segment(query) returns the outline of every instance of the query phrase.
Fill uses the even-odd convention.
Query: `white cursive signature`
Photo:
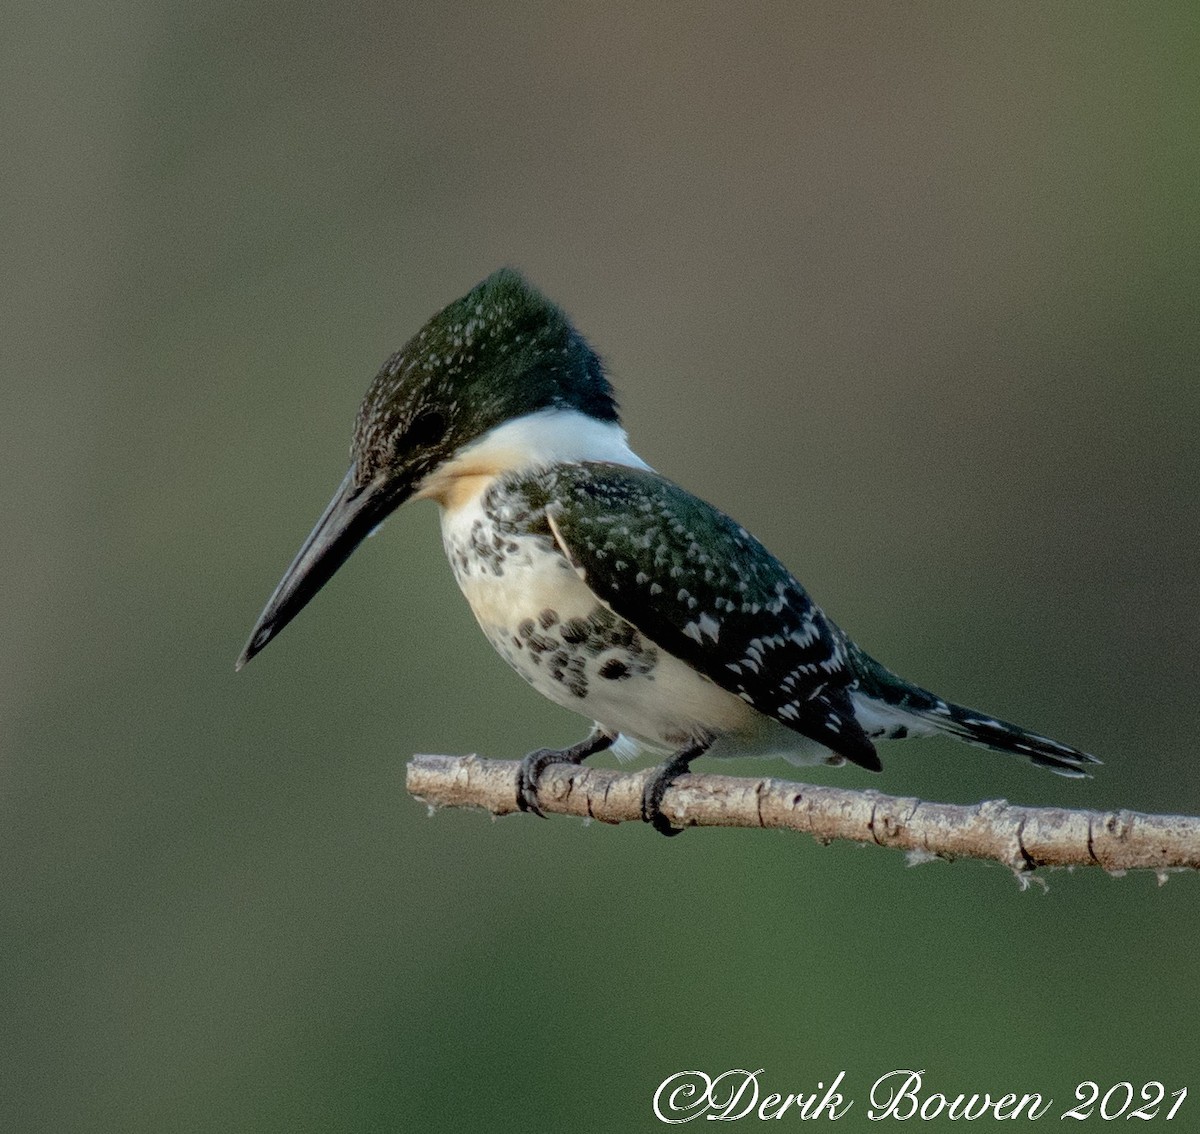
[[[781,1118],[790,1108],[795,1112],[792,1117],[839,1119],[853,1105],[838,1091],[846,1073],[840,1070],[827,1088],[820,1081],[813,1093],[770,1093],[762,1098],[758,1077],[764,1071],[758,1070],[731,1069],[713,1078],[701,1071],[681,1071],[670,1076],[659,1085],[653,1099],[654,1114],[660,1121],[670,1124],[686,1123],[703,1115],[707,1120],[734,1121],[754,1114],[761,1120]]]

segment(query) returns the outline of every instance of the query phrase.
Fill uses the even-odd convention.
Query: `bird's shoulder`
[[[665,592],[670,581],[672,596],[690,610],[702,609],[709,614],[780,612],[790,599],[808,598],[788,569],[739,523],[712,505],[650,469],[597,461],[556,464],[524,471],[504,479],[505,496],[524,505],[516,510],[532,521],[544,512],[570,541],[572,557],[585,558],[594,573],[604,564],[603,576],[612,591],[644,589],[654,598]]]

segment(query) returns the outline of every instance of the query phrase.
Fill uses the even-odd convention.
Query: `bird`
[[[679,833],[661,809],[665,790],[700,756],[781,756],[795,764],[845,764],[881,771],[877,741],[942,735],[1012,755],[1066,776],[1085,776],[1097,757],[998,718],[954,703],[900,677],[865,652],[824,614],[789,570],[737,521],[655,471],[631,449],[602,360],[566,315],[514,269],[496,271],[434,316],[383,365],[366,392],[354,425],[350,470],[269,599],[236,663],[238,670],[279,634],[367,537],[406,501],[428,499],[440,505],[441,535],[455,579],[490,645],[540,694],[594,722],[585,738],[565,749],[537,748],[520,761],[516,792],[519,809],[542,816],[537,787],[546,767],[577,763],[610,747],[621,757],[647,751],[661,757],[642,797],[642,818],[663,834]]]

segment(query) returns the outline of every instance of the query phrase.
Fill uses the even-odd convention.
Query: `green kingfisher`
[[[407,499],[432,499],[440,505],[443,544],[458,584],[492,647],[541,694],[595,722],[588,737],[566,750],[538,749],[523,758],[517,789],[519,807],[539,815],[537,781],[547,765],[578,762],[611,746],[622,756],[644,748],[665,756],[643,797],[643,817],[665,834],[676,832],[659,807],[666,787],[699,756],[782,756],[795,763],[855,764],[878,772],[877,740],[945,734],[997,751],[1012,753],[1066,776],[1082,776],[1095,757],[982,712],[956,705],[897,676],[863,651],[823,613],[784,565],[736,521],[652,470],[629,446],[601,360],[564,314],[512,269],[501,269],[434,316],[374,377],[356,419],[348,474],[270,598],[237,664],[239,668],[266,646],[318,591],[363,540]]]

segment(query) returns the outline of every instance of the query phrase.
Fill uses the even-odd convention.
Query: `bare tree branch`
[[[675,825],[782,828],[808,833],[821,842],[844,839],[904,849],[913,861],[964,856],[997,861],[1023,874],[1042,866],[1098,866],[1113,873],[1142,868],[1163,872],[1175,869],[1200,869],[1200,818],[1144,814],[1125,810],[1108,812],[1013,806],[1000,799],[972,805],[937,804],[915,798],[762,779],[686,773],[667,790],[661,810]],[[517,762],[419,754],[407,766],[407,791],[432,807],[472,807],[500,815],[516,812]],[[642,791],[649,773],[553,764],[541,778],[539,796],[542,810],[614,823],[640,819]]]

